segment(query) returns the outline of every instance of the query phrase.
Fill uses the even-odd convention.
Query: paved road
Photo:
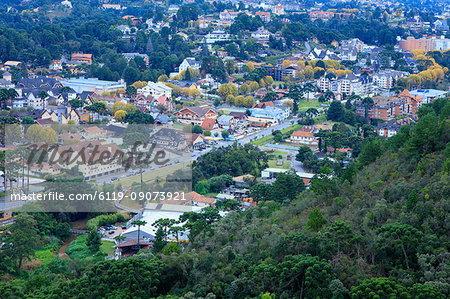
[[[265,146],[271,149],[276,149],[287,150],[296,152],[298,151],[298,147],[286,145],[276,144],[274,144],[270,143]]]
[[[305,48],[304,52],[305,54],[309,54],[311,50],[311,48],[309,42],[306,41],[304,44]]]
[[[303,167],[302,162],[300,162],[295,160],[295,155],[291,157],[291,168],[292,168],[297,172],[307,172]]]
[[[240,144],[246,144],[256,139],[259,139],[272,134],[273,131],[277,130],[281,130],[291,126],[294,124],[296,124],[298,120],[297,118],[292,118],[294,119],[289,119],[286,121],[280,124],[261,130],[254,134],[251,134],[243,138],[238,140],[239,145]],[[293,120],[293,124],[292,123]]]

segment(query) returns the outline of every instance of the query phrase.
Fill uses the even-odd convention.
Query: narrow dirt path
[[[77,237],[77,234],[72,234],[71,238],[70,239],[65,241],[64,243],[60,248],[58,253],[59,257],[63,259],[66,258],[71,258],[65,252],[70,243]]]

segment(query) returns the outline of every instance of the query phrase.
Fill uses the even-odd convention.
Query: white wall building
[[[374,85],[382,89],[389,89],[393,87],[396,81],[400,78],[409,76],[409,73],[405,72],[398,71],[392,70],[384,70],[376,73],[372,76]]]
[[[259,41],[269,41],[270,36],[270,32],[267,30],[263,28],[265,27],[261,27],[256,31],[251,34],[251,37]]]
[[[137,93],[146,96],[151,96],[154,98],[158,98],[161,96],[165,96],[169,98],[172,96],[172,89],[161,82],[147,82],[149,83],[145,86],[137,90]]]
[[[223,29],[217,29],[212,32],[207,34],[204,39],[204,41],[208,44],[212,44],[218,41],[226,41],[230,39],[230,34],[226,33]]]
[[[194,70],[197,74],[199,72],[201,65],[201,63],[194,58],[188,57],[189,58],[185,58],[179,67],[179,73],[190,68]]]

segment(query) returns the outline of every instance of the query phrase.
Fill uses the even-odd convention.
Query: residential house
[[[195,58],[189,57],[187,58],[185,58],[178,68],[180,74],[183,71],[187,70],[189,68],[193,69],[196,73],[198,73],[200,69],[201,65],[201,62],[197,61]]]
[[[93,61],[92,54],[78,53],[73,53],[71,57],[71,61],[76,63],[79,64],[84,64],[91,65]]]
[[[268,106],[263,109],[259,108],[254,108],[250,109],[251,115],[252,117],[257,118],[273,119],[277,121],[277,122],[281,122],[285,120],[286,118],[286,114],[284,110],[279,107],[272,106]]]
[[[290,142],[293,143],[297,144],[304,145],[316,148],[318,145],[318,140],[314,135],[312,132],[302,131],[304,130],[300,130],[298,131],[294,131],[290,136]]]
[[[337,55],[341,60],[351,61],[355,61],[357,60],[357,56],[358,50],[356,47],[352,46],[342,46],[336,49],[336,51],[339,52]]]
[[[183,123],[198,124],[198,125],[202,124],[205,118],[217,118],[218,114],[215,109],[211,108],[210,106],[205,105],[201,106],[186,107],[175,113],[175,115],[178,119],[179,121]]]
[[[285,14],[284,8],[282,4],[281,6],[281,3],[279,3],[272,8],[272,12],[277,15],[281,15]]]
[[[315,48],[308,54],[308,58],[311,60],[340,60],[339,56],[337,55],[333,52],[329,50],[326,50]]]
[[[193,206],[199,207],[203,207],[214,206],[216,202],[217,199],[215,198],[206,197],[194,191],[193,191],[186,195],[186,198],[191,201]]]
[[[382,137],[389,138],[397,134],[403,126],[408,125],[410,125],[416,122],[417,122],[417,116],[408,116],[400,119],[385,123],[379,123],[377,126],[377,134]]]
[[[164,107],[166,112],[170,112],[170,113],[175,110],[175,105],[170,97],[169,97],[162,95],[152,101],[152,106],[153,106],[158,109],[158,106],[160,106]]]
[[[187,146],[187,141],[184,135],[178,131],[174,129],[162,127],[163,128],[155,128],[150,134],[149,142],[156,144],[164,148],[169,148],[177,150],[184,150]]]
[[[47,90],[55,90],[63,87],[62,83],[59,81],[53,78],[49,78],[41,76],[37,76],[33,78],[24,78],[20,80],[17,84],[16,89],[40,89],[47,88]]]
[[[137,89],[137,93],[146,96],[146,97],[151,96],[154,98],[158,98],[162,96],[164,96],[168,98],[171,98],[172,94],[172,88],[168,86],[162,82],[153,82],[149,81],[146,85],[139,89]]]
[[[257,41],[264,42],[268,42],[271,34],[268,30],[263,27],[259,27],[255,32],[251,33],[251,37],[257,40]]]
[[[192,143],[192,148],[195,150],[202,149],[206,147],[206,143],[204,137],[200,134],[192,134],[192,139],[191,137]]]
[[[406,22],[409,29],[414,30],[418,30],[423,28],[424,26],[424,21],[422,17],[418,15],[413,16],[415,17],[408,18]]]
[[[207,34],[204,38],[204,42],[208,44],[212,44],[219,41],[228,41],[230,38],[230,34],[225,32],[223,29],[217,29]]]
[[[365,107],[363,104],[358,102],[356,105],[356,113],[361,116],[365,116],[366,110],[369,118],[375,118],[379,119],[388,120],[392,119],[398,116],[409,115],[416,116],[417,110],[421,107],[423,99],[419,96],[412,96],[406,88],[402,93],[395,97],[391,97],[379,96],[373,98],[375,104],[369,107]]]
[[[210,131],[216,128],[217,128],[217,119],[215,118],[205,118],[202,123],[201,126],[203,130],[210,130]]]
[[[57,161],[52,165],[57,165],[65,169],[70,169],[78,165],[78,169],[82,174],[85,180],[89,180],[108,175],[114,174],[120,172],[123,168],[120,159],[115,159],[104,163],[104,159],[103,152],[108,151],[112,156],[120,157],[124,154],[116,144],[105,144],[100,141],[85,141],[69,145],[60,146],[54,149],[55,151],[53,161]]]
[[[124,6],[119,5],[121,4],[103,4],[102,7],[104,9],[122,10],[126,9],[126,7]]]
[[[449,30],[449,26],[447,22],[447,19],[442,19],[444,20],[437,20],[433,23],[434,27],[434,30],[439,31],[447,31]]]
[[[114,134],[113,132],[109,132],[96,126],[90,126],[83,128],[82,135],[84,139],[89,140],[99,140],[106,139],[110,134]]]
[[[153,244],[152,242],[145,240],[139,240],[139,243],[137,239],[138,238],[134,239],[131,239],[113,246],[115,248],[115,255],[120,258],[123,258],[130,257],[136,254],[141,250],[149,249],[152,248]],[[144,237],[144,232],[140,232],[142,233],[141,237]],[[153,239],[154,239],[154,235],[151,235]]]
[[[236,19],[240,12],[238,12],[231,10],[225,10],[219,13],[219,19],[221,20],[230,21],[234,21]]]
[[[115,28],[120,31],[123,35],[127,35],[131,34],[131,28],[127,25],[120,25]]]
[[[255,17],[259,16],[264,23],[270,23],[271,19],[271,15],[270,12],[260,11],[256,12],[255,13]]]
[[[234,185],[238,188],[249,188],[250,186],[249,182],[251,182],[256,178],[252,175],[248,174],[244,175],[238,176],[237,177],[233,177],[233,181]]]
[[[311,21],[316,21],[314,20],[320,19],[326,21],[332,19],[334,16],[334,12],[324,11],[311,11],[309,14]]]
[[[10,82],[12,81],[12,74],[10,72],[6,71],[2,74],[2,78],[7,81]]]
[[[228,115],[224,114],[217,118],[217,122],[220,128],[227,130],[231,129],[235,126],[237,122],[232,115]]]
[[[50,70],[59,71],[63,69],[62,62],[61,60],[52,60],[52,62],[49,67]]]

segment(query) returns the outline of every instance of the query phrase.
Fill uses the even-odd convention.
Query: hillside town
[[[371,167],[381,167],[379,158],[386,152],[407,146],[404,152],[391,155],[399,160],[421,142],[405,145],[423,119],[433,114],[438,124],[420,134],[433,134],[448,127],[448,99],[450,95],[450,9],[445,0],[436,0],[433,5],[394,1],[214,1],[90,1],[80,0],[44,1],[38,6],[31,0],[16,4],[8,1],[0,6],[0,106],[2,169],[0,216],[0,251],[13,243],[1,242],[1,237],[12,238],[15,225],[36,222],[43,242],[29,249],[51,253],[60,259],[123,260],[155,254],[173,255],[189,252],[203,241],[202,250],[224,250],[220,254],[245,259],[246,245],[233,243],[236,233],[214,235],[213,231],[221,220],[253,213],[270,219],[272,211],[300,199],[299,194],[315,194],[322,199],[308,208],[309,215],[318,219],[317,229],[308,221],[308,226],[316,235],[327,222],[319,210],[327,206],[330,224],[345,221],[345,216],[333,218],[344,205],[351,205],[341,188],[364,180],[355,174],[365,168],[367,181]],[[399,173],[401,166],[384,171],[384,178],[366,187],[380,197],[362,226],[367,230],[381,229],[381,223],[392,223],[376,213],[386,213],[392,194],[402,191],[380,187]],[[100,201],[86,207],[32,202],[31,194],[46,194],[61,193],[113,194],[114,199],[106,204]],[[286,290],[268,284],[257,289],[274,294],[257,298],[315,298],[318,293]],[[219,297],[245,298],[259,295],[249,290],[242,296],[227,282],[191,297],[199,298],[213,293]],[[342,249],[358,244],[355,251],[361,264],[359,236],[349,241],[333,237],[338,249],[336,255],[320,256],[337,265],[342,261]],[[419,156],[446,148],[447,137],[440,138],[444,146],[422,144],[415,157],[424,177],[432,162],[419,160]],[[163,162],[132,160],[138,148],[142,152],[162,152],[167,159]],[[341,297],[328,294],[323,297],[348,298],[370,298],[353,294],[357,281],[343,281],[348,290]],[[44,147],[41,160],[29,156],[29,146]],[[272,252],[286,248],[302,252],[307,246],[281,244]],[[372,271],[371,277],[387,274],[392,269],[385,265]],[[19,259],[17,271],[39,268]],[[363,257],[373,264],[383,254],[370,252]],[[30,222],[26,213],[49,214]],[[163,295],[171,287],[159,287],[151,296]],[[405,281],[412,281],[413,274],[395,273]],[[104,152],[119,159],[104,163]],[[68,152],[78,155],[76,160],[63,159]],[[300,202],[291,209],[305,210],[307,205]],[[288,222],[291,227],[301,227],[299,219]],[[413,272],[409,264],[416,261],[415,257],[406,260],[407,270]],[[403,189],[408,199],[418,197]],[[28,199],[17,202],[9,199],[15,197]],[[137,298],[145,298],[149,293],[142,292]],[[422,224],[428,232],[432,224]],[[222,241],[206,241],[214,236]]]

